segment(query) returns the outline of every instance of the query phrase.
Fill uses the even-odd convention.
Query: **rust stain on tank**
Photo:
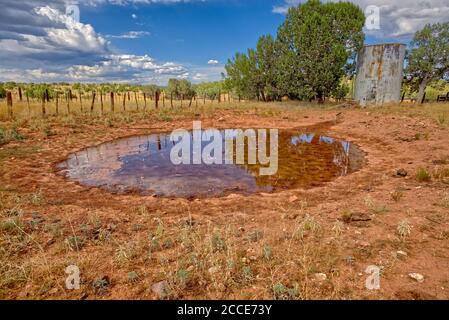
[[[371,104],[380,105],[384,103],[399,101],[402,82],[404,58],[405,58],[405,45],[399,44],[383,44],[379,45],[373,45],[365,46],[359,54],[357,64],[357,74],[355,86],[354,99],[358,101],[361,105],[367,105]]]

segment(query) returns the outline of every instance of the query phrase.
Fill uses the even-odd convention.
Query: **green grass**
[[[424,168],[419,168],[416,173],[416,180],[419,182],[430,182],[432,179],[432,177],[428,170]]]
[[[20,141],[24,140],[24,136],[19,133],[16,128],[9,129],[5,129],[0,127],[0,145],[6,144],[13,141]]]

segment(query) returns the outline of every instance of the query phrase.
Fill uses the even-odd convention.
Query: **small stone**
[[[299,198],[296,196],[294,195],[289,198],[289,202],[292,203],[296,202]]]
[[[315,280],[319,282],[323,282],[327,280],[327,275],[323,273],[317,273],[313,275],[314,279]]]
[[[396,176],[401,177],[407,177],[408,173],[405,169],[399,169],[398,171],[397,169]]]
[[[167,289],[168,285],[167,281],[164,280],[156,283],[152,285],[152,292],[158,295],[159,298],[165,297]]]
[[[190,272],[194,271],[195,267],[192,265],[190,266],[186,269],[188,272]]]
[[[418,273],[410,273],[409,276],[410,278],[415,280],[419,283],[425,282],[424,281],[424,276]]]
[[[216,266],[209,268],[208,271],[210,274],[215,274],[219,272],[220,270],[220,268]]]
[[[252,261],[256,261],[257,259],[257,257],[255,256],[251,256],[248,258]]]
[[[396,253],[397,257],[404,258],[408,256],[408,254],[406,252],[402,251],[397,251]]]

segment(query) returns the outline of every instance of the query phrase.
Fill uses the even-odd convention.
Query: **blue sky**
[[[301,0],[102,0],[77,0],[76,4],[80,11],[80,20],[73,19],[67,12],[68,0],[30,0],[26,1],[0,0],[3,9],[0,13],[0,81],[53,82],[61,81],[74,82],[124,82],[165,84],[171,77],[184,78],[196,82],[219,80],[227,59],[255,45],[259,36],[265,34],[275,34],[289,7],[300,4]],[[365,11],[369,5],[375,5],[379,11],[380,29],[367,31],[367,43],[396,42],[408,43],[414,33],[426,23],[449,20],[449,0],[351,0]]]

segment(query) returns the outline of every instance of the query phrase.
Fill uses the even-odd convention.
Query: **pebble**
[[[162,297],[166,294],[166,290],[168,286],[167,280],[166,282],[165,280],[156,283],[152,285],[152,292],[156,294],[161,298]]]
[[[424,276],[418,273],[410,273],[409,276],[410,278],[415,280],[419,283],[425,282],[424,281]]]
[[[402,251],[397,251],[396,253],[398,257],[407,257],[408,255],[406,252]]]
[[[314,279],[315,280],[321,282],[323,282],[327,280],[327,275],[323,273],[317,273],[313,275]]]

